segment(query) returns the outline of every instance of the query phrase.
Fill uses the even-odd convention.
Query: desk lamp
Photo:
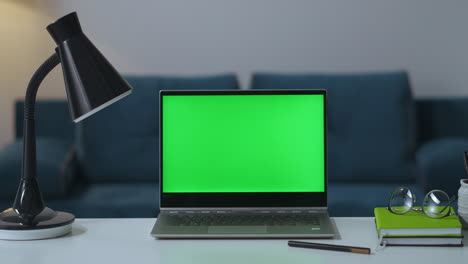
[[[57,47],[54,54],[49,57],[38,69],[33,75],[28,85],[25,98],[24,111],[24,130],[22,172],[19,187],[12,208],[0,213],[0,239],[17,240],[43,239],[61,236],[70,232],[75,216],[69,213],[54,211],[46,206],[42,197],[37,180],[36,171],[36,161],[35,124],[34,120],[36,95],[41,82],[54,67],[61,63],[62,67],[69,106],[71,116],[74,122],[78,122],[131,93],[131,87],[119,74],[83,33],[76,12],[72,12],[46,27],[48,31],[56,43]]]

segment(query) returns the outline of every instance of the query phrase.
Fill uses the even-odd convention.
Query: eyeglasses
[[[393,192],[389,199],[389,201],[387,209],[391,212],[395,214],[402,215],[412,211],[423,213],[427,216],[431,218],[441,218],[456,214],[451,212],[450,205],[456,200],[456,196],[449,197],[444,191],[438,190],[433,190],[426,194],[421,208],[415,208],[413,207],[416,201],[415,195],[406,187],[397,187]]]

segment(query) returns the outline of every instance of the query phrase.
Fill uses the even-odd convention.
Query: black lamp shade
[[[58,52],[60,57],[71,115],[74,122],[78,122],[107,106],[131,93],[131,87],[120,75],[83,33],[76,13],[72,12],[46,27],[50,34],[55,41],[58,47]]]

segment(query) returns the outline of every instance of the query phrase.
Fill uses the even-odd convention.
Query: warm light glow
[[[20,100],[24,99],[27,85],[32,75],[46,58],[52,54],[56,46],[50,36],[45,32],[45,28],[57,15],[52,12],[53,8],[52,4],[45,1],[39,5],[34,1],[30,0],[0,0],[0,34],[2,38],[0,53],[0,113],[1,111],[0,120],[0,150],[6,144],[11,143],[14,139],[14,105],[15,100]],[[63,86],[63,75],[61,71],[56,69],[43,81],[43,87],[38,94],[38,98],[57,99],[63,99],[67,97]]]

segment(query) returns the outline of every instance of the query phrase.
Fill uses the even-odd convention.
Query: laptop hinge
[[[160,208],[160,212],[173,213],[299,213],[303,212],[314,213],[323,213],[327,212],[328,208],[326,207],[288,208],[266,208],[262,207],[260,208]]]

